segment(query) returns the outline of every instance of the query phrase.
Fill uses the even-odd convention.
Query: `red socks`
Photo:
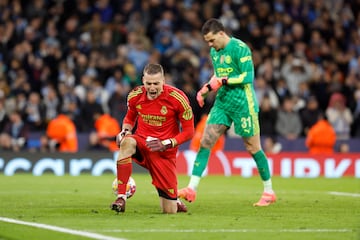
[[[117,161],[117,171],[118,189],[118,194],[126,194],[126,191],[127,183],[132,172],[132,161],[131,157],[126,158],[122,159],[121,159]]]

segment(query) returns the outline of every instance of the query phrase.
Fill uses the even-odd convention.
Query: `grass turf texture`
[[[40,177],[19,174],[11,177],[0,175],[0,216],[29,222],[40,223],[71,229],[89,232],[124,239],[169,239],[173,240],[210,239],[321,239],[328,240],[335,239],[360,239],[359,229],[360,223],[360,197],[359,180],[354,178],[329,179],[319,178],[313,179],[273,178],[273,184],[278,196],[277,204],[263,208],[258,208],[251,206],[261,196],[262,186],[259,177],[245,178],[240,177],[208,176],[202,180],[196,202],[187,204],[189,212],[173,215],[161,214],[157,195],[147,174],[133,174],[137,187],[135,195],[127,201],[126,212],[117,214],[108,207],[115,198],[110,187],[115,176],[110,174],[97,177],[83,175],[78,177],[45,175]],[[59,240],[68,239],[90,239],[84,237],[0,221],[0,239],[20,240],[45,239]],[[186,186],[189,178],[185,176],[179,176],[179,187]],[[351,196],[333,195],[328,192],[356,193]]]

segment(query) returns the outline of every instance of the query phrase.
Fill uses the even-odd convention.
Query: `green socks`
[[[262,180],[265,181],[269,180],[270,178],[270,172],[268,162],[266,157],[263,151],[264,150],[261,150],[259,151],[253,155],[253,157],[256,163],[258,171],[260,175]]]
[[[201,147],[200,148],[197,154],[195,161],[193,165],[193,169],[192,174],[193,175],[201,177],[207,165],[209,159],[210,153],[210,149],[209,149]]]
[[[209,159],[210,153],[210,149],[200,147],[194,163],[193,165],[193,169],[192,174],[189,185],[188,186],[193,189],[196,190],[199,184],[202,175],[207,165]],[[259,174],[264,184],[264,188],[266,192],[273,192],[272,190],[272,186],[270,172],[268,163],[267,158],[263,150],[259,151],[253,155],[253,157],[256,163]]]

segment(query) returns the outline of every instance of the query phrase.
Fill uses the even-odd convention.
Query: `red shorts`
[[[151,152],[149,148],[146,145],[145,139],[139,136],[135,135],[130,135],[135,139],[137,143],[137,147],[136,152],[132,157],[134,161],[140,165],[148,170],[152,178],[152,183],[158,190],[162,190],[168,197],[175,199],[177,198],[177,189],[176,160],[177,148],[169,149],[163,152]]]

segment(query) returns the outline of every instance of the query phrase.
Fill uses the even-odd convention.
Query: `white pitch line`
[[[352,232],[352,229],[281,229],[277,230],[269,229],[122,229],[124,230],[118,229],[112,230],[103,230],[103,232],[110,232],[133,233],[165,233],[169,232],[184,233],[279,233],[283,232],[292,233],[330,233],[328,232],[337,233]]]
[[[360,197],[360,194],[354,193],[338,192],[327,192],[332,195],[343,196],[356,197]]]
[[[0,221],[17,224],[22,225],[30,226],[38,228],[50,230],[58,232],[66,233],[68,234],[81,236],[99,240],[125,240],[127,239],[121,238],[116,238],[94,233],[82,231],[69,229],[50,225],[38,223],[28,222],[18,220],[9,218],[1,217],[0,216]]]

